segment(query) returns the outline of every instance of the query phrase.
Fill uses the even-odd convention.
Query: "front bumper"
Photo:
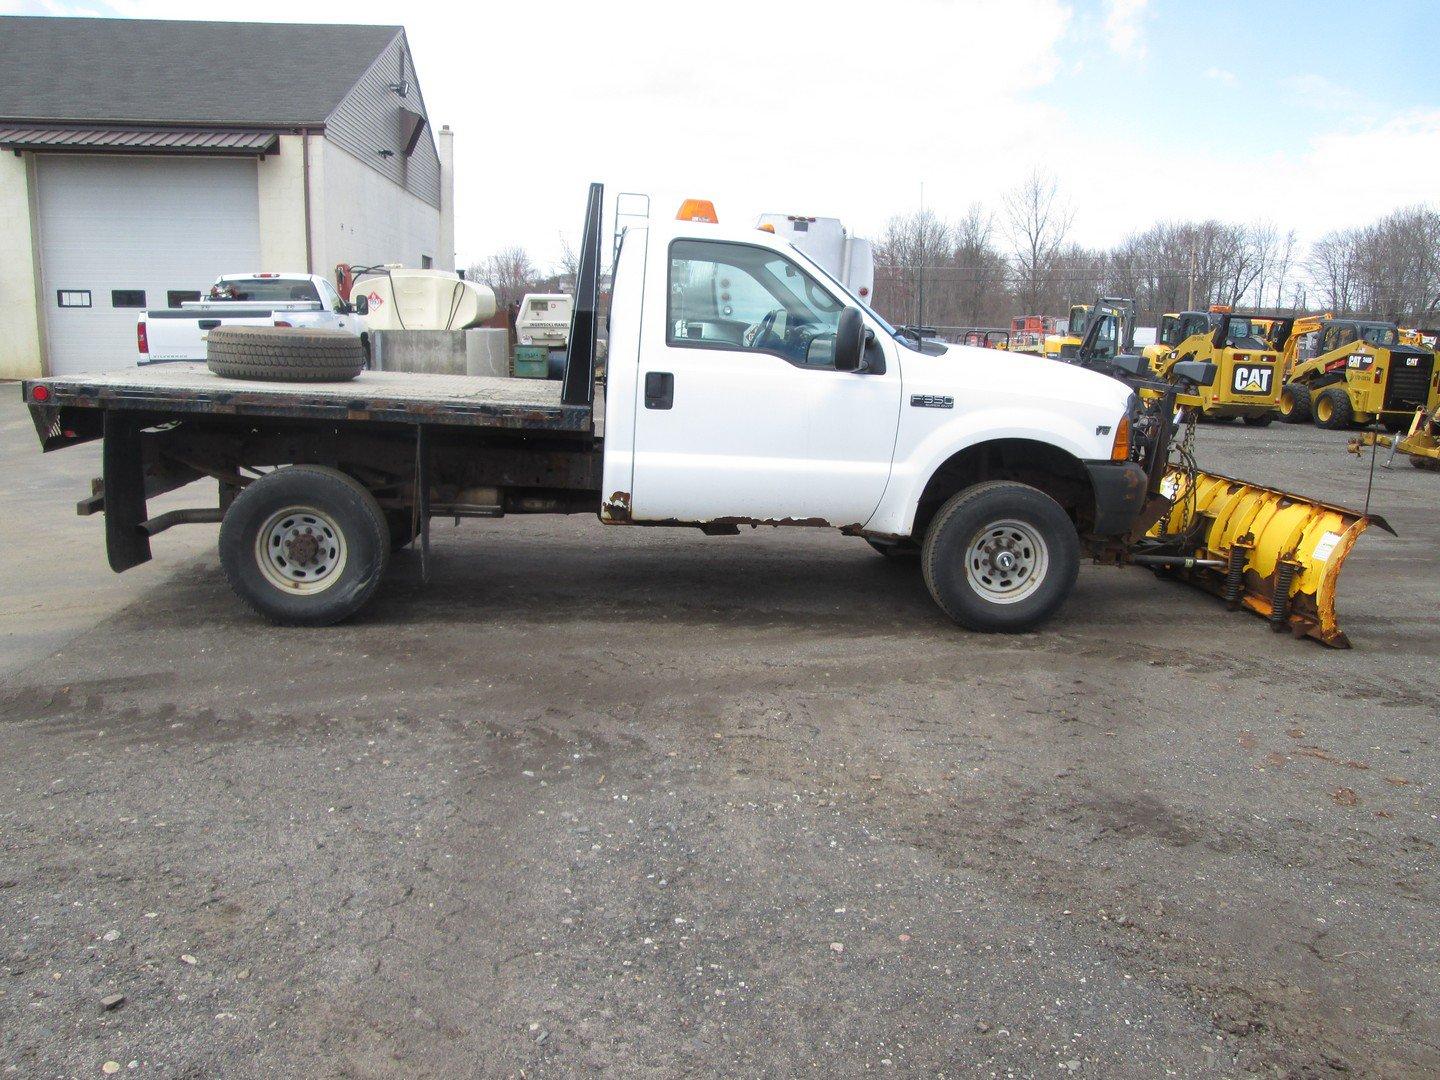
[[[1098,537],[1120,536],[1129,532],[1145,506],[1149,479],[1147,469],[1135,462],[1086,461],[1085,466],[1089,475],[1095,500],[1093,534]]]

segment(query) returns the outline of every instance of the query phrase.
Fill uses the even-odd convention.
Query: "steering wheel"
[[[759,323],[753,325],[745,331],[742,340],[746,348],[757,348],[771,332],[781,309],[777,308],[768,312]]]

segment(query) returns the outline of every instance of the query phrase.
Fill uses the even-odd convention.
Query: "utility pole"
[[[1192,240],[1189,256],[1187,299],[1186,310],[1194,310],[1194,299],[1196,268],[1196,255],[1194,245]]]

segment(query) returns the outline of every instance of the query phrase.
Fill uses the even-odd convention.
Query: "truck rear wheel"
[[[360,609],[374,593],[389,561],[390,537],[385,515],[371,494],[359,482],[333,468],[299,465],[279,469],[246,486],[233,502],[222,521],[219,543],[222,566],[234,592],[269,620],[284,625],[324,626],[339,622]]]
[[[1275,417],[1273,413],[1268,412],[1260,414],[1242,416],[1242,421],[1245,426],[1256,427],[1264,427],[1270,425]]]
[[[1304,385],[1296,383],[1286,383],[1282,388],[1278,403],[1278,411],[1281,421],[1285,423],[1303,423],[1311,417],[1311,398],[1309,389]]]
[[[216,374],[229,378],[292,382],[345,381],[355,378],[367,363],[365,346],[358,337],[341,331],[270,327],[220,327],[210,331],[207,341],[207,366]]]
[[[944,504],[930,524],[922,552],[922,570],[932,598],[951,619],[965,628],[985,632],[1020,632],[1034,628],[1052,616],[1068,596],[1078,575],[1079,543],[1073,522],[1057,502],[1036,488],[1015,482],[998,481],[983,483],[961,491]]]
[[[1351,426],[1354,418],[1352,405],[1346,390],[1340,386],[1333,386],[1323,389],[1313,400],[1313,412],[1315,424],[1323,429],[1332,430],[1344,430]]]

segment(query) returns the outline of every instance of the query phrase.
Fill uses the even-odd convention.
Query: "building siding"
[[[425,256],[440,267],[440,212],[434,206],[398,186],[332,141],[317,139],[311,150],[323,145],[323,153],[312,153],[312,198],[316,272],[329,274],[339,262],[359,266],[397,262],[411,268],[420,267]]]
[[[326,136],[358,161],[438,210],[441,202],[440,162],[406,40],[402,32],[389,44],[331,114],[326,126]],[[407,108],[427,117],[427,126],[413,154],[408,159],[403,154],[405,122],[401,111]],[[388,87],[403,80],[407,86],[407,95],[402,98]],[[393,150],[392,156],[384,157],[378,151]]]

